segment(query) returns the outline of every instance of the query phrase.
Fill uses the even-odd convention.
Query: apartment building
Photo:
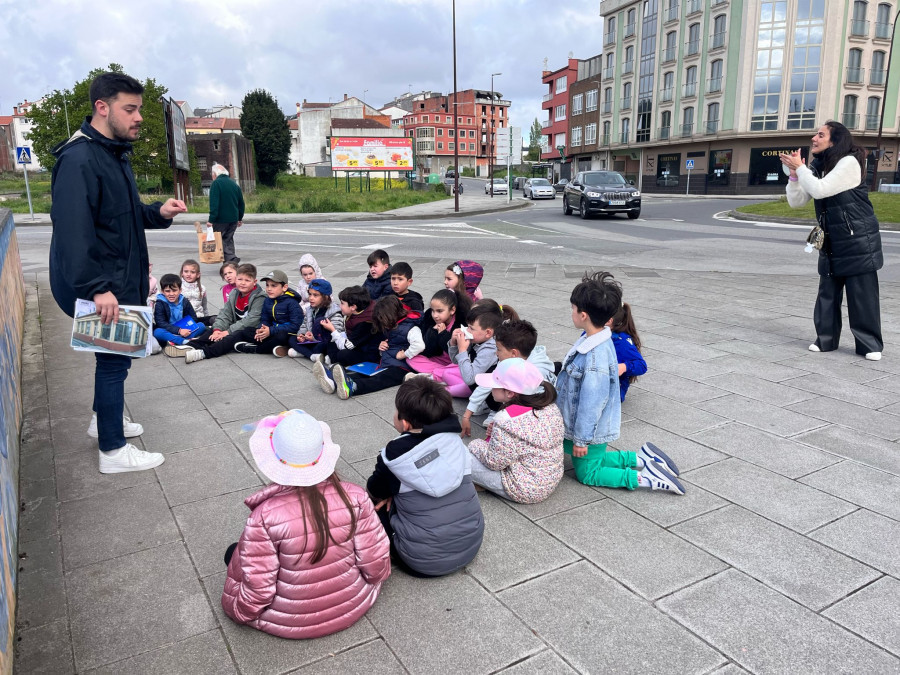
[[[554,166],[553,173],[554,179],[571,177],[571,161],[561,161],[561,157],[565,158],[569,148],[569,85],[576,80],[578,73],[578,60],[569,56],[566,66],[553,71],[543,70],[542,75],[542,82],[548,89],[543,97],[542,109],[546,111],[547,117],[542,123],[542,142],[541,161],[552,162]],[[563,155],[560,154],[559,148],[563,148]]]
[[[586,60],[578,60],[576,79],[569,85],[568,160],[572,162],[571,176],[579,171],[605,169],[608,163],[607,150],[609,143],[600,133],[599,91],[603,58],[602,54]]]
[[[892,82],[887,82],[887,59],[899,0],[601,0],[600,12],[604,19],[602,70],[598,85],[600,154],[608,158],[611,168],[636,176],[645,192],[685,191],[689,159],[692,164],[691,191],[714,193],[780,193],[786,181],[777,156],[781,151],[809,147],[809,139],[821,123],[832,118],[851,128],[859,144],[874,152],[884,102],[884,153],[878,166],[879,176],[892,181],[897,170],[900,49],[894,51]],[[870,151],[869,172],[873,170],[877,155]]]

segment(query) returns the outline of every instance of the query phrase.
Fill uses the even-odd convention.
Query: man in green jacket
[[[245,206],[241,188],[235,181],[230,178],[228,170],[223,166],[217,163],[212,166],[213,181],[210,187],[209,197],[210,205],[210,213],[207,225],[211,225],[215,232],[221,232],[225,261],[237,263],[241,260],[236,256],[234,246],[234,236],[236,229],[242,225]]]

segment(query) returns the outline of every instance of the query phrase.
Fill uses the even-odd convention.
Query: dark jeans
[[[287,344],[287,337],[270,337],[260,343],[255,340],[256,327],[248,327],[231,333],[219,341],[213,341],[208,338],[213,333],[210,328],[202,335],[189,341],[189,345],[204,352],[206,358],[215,358],[234,351],[234,347],[237,342],[249,342],[257,345],[257,353],[270,354],[278,346]]]
[[[883,352],[883,343],[881,327],[879,289],[877,271],[864,274],[846,277],[820,276],[819,288],[814,310],[814,324],[817,335],[816,344],[823,352],[834,350],[838,348],[842,326],[841,306],[845,286],[847,293],[848,318],[850,329],[855,339],[855,350],[857,354],[864,355],[871,352]]]
[[[353,381],[355,385],[354,396],[370,393],[386,389],[401,384],[408,373],[413,372],[394,366],[389,366],[382,372],[375,375],[369,376],[351,373],[346,373],[347,377]]]
[[[225,262],[238,262],[241,260],[235,255],[234,240],[234,235],[238,226],[236,221],[229,223],[212,223],[214,231],[221,233],[222,237],[224,258]]]
[[[395,534],[390,521],[390,511],[385,507],[382,508],[376,512],[390,542],[390,555],[392,566],[397,569],[399,569],[411,576],[418,578],[434,578],[433,576],[421,573],[409,567],[402,558],[395,546]],[[230,559],[227,552],[226,556]]]
[[[123,428],[124,400],[124,384],[132,361],[131,357],[104,353],[96,353],[93,410],[97,415],[99,450],[107,452],[122,448],[126,443]]]
[[[326,352],[332,363],[332,364],[353,365],[364,362],[378,362],[380,356],[377,349],[339,349],[334,342],[330,342],[327,347]]]

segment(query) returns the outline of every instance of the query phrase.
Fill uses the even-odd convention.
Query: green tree
[[[275,98],[266,90],[258,89],[247,93],[242,102],[242,113],[240,118],[241,130],[244,136],[253,142],[259,181],[267,186],[274,186],[277,174],[287,170],[291,143],[288,123]]]
[[[527,155],[527,159],[531,161],[539,161],[541,153],[542,128],[540,123],[536,117],[530,128],[529,137],[529,147]]]
[[[122,66],[112,62],[107,68],[93,69],[84,80],[76,82],[71,89],[55,90],[48,95],[40,106],[34,106],[28,115],[33,125],[29,138],[43,166],[51,169],[57,160],[51,153],[52,148],[65,140],[80,127],[84,119],[92,113],[89,93],[90,85],[95,77],[105,72],[123,72]],[[172,179],[168,161],[164,117],[160,100],[168,91],[151,77],[143,81],[144,88],[142,113],[143,119],[140,137],[134,144],[132,163],[135,174],[150,179]],[[67,130],[66,110],[69,122]]]

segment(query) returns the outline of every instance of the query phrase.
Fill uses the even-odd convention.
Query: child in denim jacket
[[[564,453],[571,454],[577,480],[587,485],[634,490],[639,487],[668,491],[683,496],[684,488],[678,480],[679,470],[668,456],[651,443],[644,444],[639,451],[607,451],[607,443],[619,437],[621,406],[617,357],[607,323],[622,306],[622,289],[609,272],[599,272],[589,277],[585,276],[570,297],[573,324],[584,332],[567,354],[557,381],[558,403],[565,425]]]

